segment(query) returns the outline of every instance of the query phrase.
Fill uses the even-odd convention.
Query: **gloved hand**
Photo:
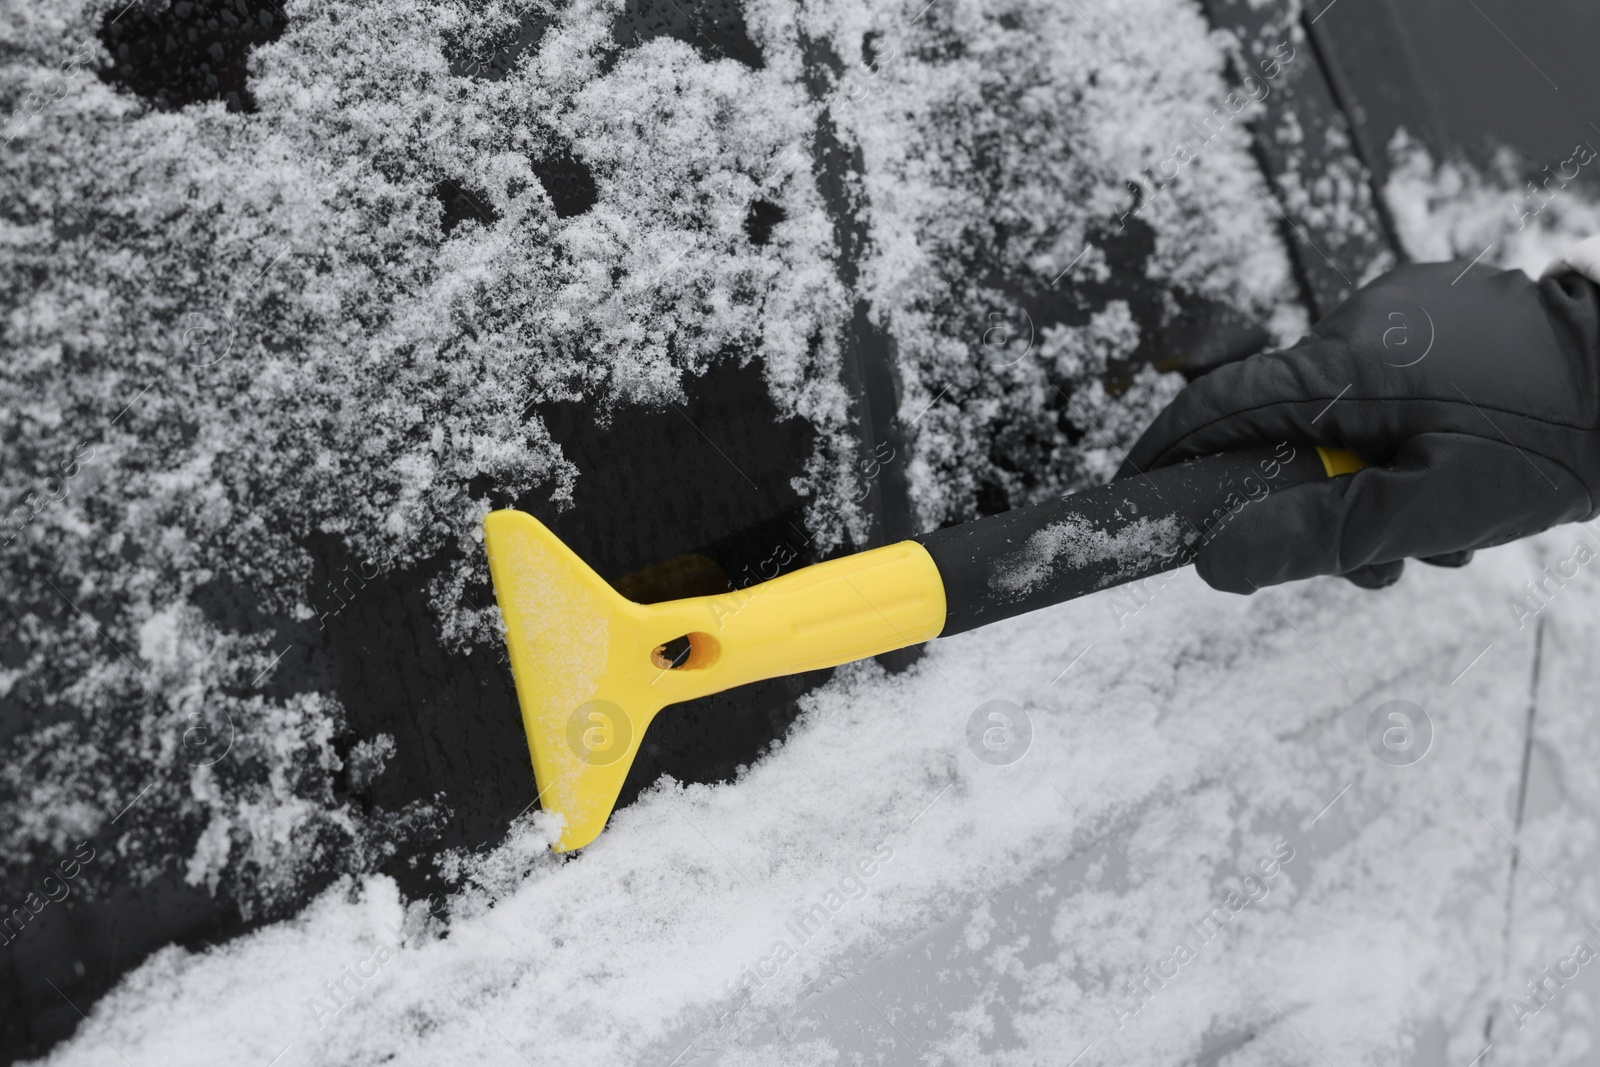
[[[1600,481],[1600,289],[1576,273],[1533,282],[1524,273],[1455,263],[1403,266],[1370,283],[1333,311],[1295,346],[1220,367],[1192,383],[1154,420],[1127,457],[1120,477],[1205,454],[1285,441],[1350,448],[1371,466],[1352,475],[1276,491],[1242,509],[1197,558],[1197,571],[1211,586],[1234,593],[1322,574],[1340,574],[1373,589],[1397,581],[1406,556],[1458,566],[1477,548],[1497,545],[1596,513]]]

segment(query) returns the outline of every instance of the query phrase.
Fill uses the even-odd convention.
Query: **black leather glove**
[[[1195,456],[1288,440],[1349,448],[1372,466],[1348,476],[1276,491],[1242,509],[1196,559],[1199,574],[1216,589],[1237,592],[1322,574],[1342,574],[1369,588],[1393,584],[1407,556],[1458,566],[1477,548],[1497,545],[1596,513],[1600,475],[1600,290],[1574,273],[1535,282],[1522,273],[1456,263],[1403,266],[1366,286],[1337,308],[1295,346],[1220,367],[1192,383],[1154,420],[1127,457],[1122,477]]]

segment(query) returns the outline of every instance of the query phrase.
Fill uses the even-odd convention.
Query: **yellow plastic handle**
[[[946,600],[939,572],[923,546],[909,540],[807,567],[745,590],[648,605],[625,600],[530,514],[500,509],[485,519],[487,550],[542,807],[566,818],[557,851],[579,848],[594,840],[604,826],[649,724],[662,707],[764,679],[843,664],[934,638],[945,625]],[[687,636],[688,657],[675,667],[661,660],[665,642]]]
[[[1344,449],[1333,449],[1317,446],[1316,450],[1328,476],[1333,477],[1357,472],[1368,465],[1354,453]]]

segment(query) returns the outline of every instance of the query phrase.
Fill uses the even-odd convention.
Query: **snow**
[[[1228,97],[1224,45],[1190,0],[1128,0],[1102,15],[1034,0],[991,10],[982,5],[747,3],[744,15],[764,65],[714,60],[671,36],[616,50],[613,2],[583,0],[561,7],[396,0],[376,7],[335,0],[292,5],[284,34],[250,54],[252,114],[210,103],[153,111],[92,73],[105,57],[94,32],[112,0],[8,4],[0,90],[31,105],[8,122],[0,173],[16,204],[0,223],[0,313],[12,356],[0,370],[0,494],[46,501],[0,550],[20,604],[3,684],[34,713],[0,765],[0,803],[22,814],[0,826],[0,861],[14,867],[116,822],[118,874],[138,883],[177,868],[262,915],[302,902],[328,846],[371,863],[393,851],[398,827],[450,816],[435,805],[369,812],[346,800],[345,717],[338,699],[279,678],[288,636],[223,628],[196,606],[213,588],[269,614],[312,623],[341,603],[311,580],[313,538],[358,562],[362,580],[454,554],[428,587],[436,629],[448,648],[501,651],[480,545],[486,480],[500,496],[571,501],[576,469],[533,411],[541,402],[583,399],[602,423],[618,406],[682,400],[686,381],[721,360],[755,361],[780,413],[808,420],[817,440],[798,480],[815,543],[824,549],[867,528],[851,491],[857,458],[840,366],[857,298],[892,342],[915,521],[922,529],[1098,483],[1181,379],[1129,361],[1152,347],[1125,300],[1088,286],[1140,287],[1149,318],[1174,314],[1179,290],[1293,330],[1290,267],[1254,181],[1244,109],[1157,190],[1153,172]],[[500,80],[452,74],[452,48],[478,49],[533,10],[550,17],[541,37]],[[564,213],[535,172],[545,161],[584,159],[596,190],[589,210]],[[812,155],[824,109],[848,169],[842,209],[824,194]],[[1152,242],[1148,259],[1117,275],[1103,246],[1116,215]],[[442,230],[437,186],[469,187],[485,213]],[[766,245],[747,240],[742,220],[757,197],[783,208]],[[227,735],[230,759],[206,767],[213,738]],[[202,760],[182,740],[204,735]]]
[[[1183,548],[1183,531],[1177,518],[1170,516],[1162,519],[1148,518],[1136,520],[1111,533],[1079,520],[1066,520],[1051,524],[1035,532],[1015,554],[999,561],[991,577],[992,587],[1009,594],[1023,595],[1049,581],[1059,568],[1081,569],[1090,565],[1109,562],[1115,564],[1103,584],[1110,584],[1138,573],[1139,564],[1174,555]]]
[[[1417,567],[1384,596],[1321,579],[1249,599],[1217,595],[1186,570],[1120,630],[1106,593],[941,642],[904,677],[858,665],[807,699],[805,714],[783,746],[726,787],[659,784],[578,856],[562,859],[545,850],[556,830],[542,815],[523,819],[501,850],[459,860],[463,889],[451,898],[405,905],[382,877],[338,886],[300,916],[216,949],[164,949],[91,1012],[93,1024],[48,1063],[362,1063],[546,1062],[819,1063],[875,1048],[894,1062],[1065,1063],[1091,1045],[1087,1063],[1188,1062],[1210,1041],[1241,1040],[1229,1065],[1423,1061],[1418,1041],[1464,1063],[1482,1050],[1485,1010],[1521,993],[1521,973],[1566,956],[1583,928],[1558,916],[1600,906],[1600,886],[1585,861],[1600,843],[1585,803],[1599,798],[1585,651],[1600,634],[1600,589],[1585,572],[1544,610],[1543,693],[1571,695],[1539,702],[1541,757],[1560,765],[1560,782],[1514,825],[1536,628],[1518,628],[1505,603],[1548,558],[1599,532],[1580,527],[1484,553],[1462,572]],[[1421,761],[1396,767],[1368,748],[1367,719],[1394,698],[1415,702],[1432,721],[1433,743]],[[1032,746],[1009,766],[983,762],[967,744],[968,714],[1001,696],[1030,720]],[[1514,833],[1526,859],[1514,874],[1518,898],[1551,899],[1533,868],[1558,881],[1565,906],[1507,959],[1505,891],[1511,853],[1501,833]],[[1520,1031],[1503,1015],[1494,1035],[1538,1062],[1559,1062],[1557,1013],[1581,1010],[1577,989]],[[1193,955],[1174,972],[1175,947],[1182,939]]]
[[[8,502],[51,497],[1,549],[18,598],[9,691],[39,710],[0,768],[0,801],[24,814],[0,827],[0,859],[17,866],[104,826],[136,796],[143,799],[118,825],[122,876],[143,882],[186,847],[188,869],[256,913],[296,902],[324,843],[363,857],[380,855],[392,828],[426,810],[364,812],[341,798],[343,710],[328,692],[266,696],[286,639],[270,632],[228,633],[192,606],[213,583],[267,612],[312,621],[331,609],[329,590],[314,586],[307,540],[327,536],[370,576],[460,551],[431,589],[439,634],[454,648],[500,646],[480,545],[486,501],[470,487],[485,478],[501,492],[569,500],[575,470],[529,407],[583,396],[603,419],[614,404],[682,399],[683,380],[718,360],[759,360],[780,412],[805,417],[819,432],[805,492],[820,500],[851,462],[838,345],[810,343],[837,334],[850,306],[836,275],[820,194],[795,158],[815,122],[791,54],[766,72],[702,61],[688,45],[666,38],[627,52],[601,77],[613,5],[569,4],[515,77],[496,82],[451,75],[442,44],[469,16],[454,4],[294,4],[287,32],[252,54],[253,116],[209,104],[152,112],[87,72],[53,74],[80,44],[100,58],[94,32],[110,2],[49,4],[8,4],[3,85],[8,100],[49,81],[49,105],[12,123],[0,169],[16,204],[0,225],[0,311],[11,355],[0,370],[0,488]],[[532,161],[568,149],[589,162],[601,193],[592,211],[562,218],[532,171]],[[228,766],[210,771],[171,757],[198,709],[238,737]],[[445,177],[477,183],[497,222],[463,221],[444,236],[432,188]],[[751,245],[739,224],[757,192],[781,202],[787,217],[767,246]],[[514,5],[489,5],[488,21],[516,19]]]
[[[1389,147],[1395,166],[1384,193],[1404,243],[1416,260],[1429,261],[1474,257],[1486,252],[1482,261],[1507,269],[1520,269],[1534,278],[1578,240],[1600,231],[1600,202],[1584,194],[1581,183],[1570,188],[1560,177],[1563,162],[1575,163],[1585,155],[1594,158],[1586,143],[1575,147],[1574,155],[1545,167],[1558,169],[1558,175],[1544,178],[1536,195],[1533,181],[1518,181],[1522,172],[1536,170],[1507,150],[1501,150],[1490,173],[1480,173],[1468,164],[1453,160],[1436,161],[1401,130]]]
[[[661,403],[718,359],[758,360],[778,407],[819,431],[803,484],[818,531],[835,538],[862,521],[845,499],[852,451],[837,339],[854,308],[808,149],[820,113],[801,77],[807,42],[831,48],[841,72],[824,91],[843,149],[861,152],[859,291],[896,345],[912,498],[924,527],[1094,484],[1181,381],[1145,366],[1114,395],[1103,382],[1148,342],[1122,298],[1037,325],[1026,307],[1113,279],[1095,222],[1127,211],[1154,233],[1145,282],[1216,298],[1292,339],[1304,323],[1241,121],[1227,124],[1168,185],[1147,177],[1227,95],[1221,42],[1186,0],[1084,4],[748,4],[760,71],[661,38],[604,62],[613,4],[575,0],[503,81],[450,76],[443,42],[471,29],[465,7],[409,0],[364,4],[292,4],[290,30],[252,58],[256,116],[207,105],[155,113],[81,74],[18,130],[0,165],[17,205],[0,223],[0,310],[11,356],[0,370],[0,487],[54,497],[2,549],[21,604],[2,684],[48,711],[15,739],[0,772],[0,856],[65,855],[126,810],[108,866],[135,883],[175,861],[188,880],[265,912],[292,900],[327,849],[354,873],[298,914],[217,948],[166,948],[125,979],[46,1063],[420,1063],[823,1062],[1178,1063],[1212,1052],[1229,1065],[1472,1061],[1490,1039],[1514,1062],[1578,1063],[1589,1045],[1599,968],[1588,967],[1533,1014],[1514,1006],[1600,914],[1600,756],[1592,727],[1600,601],[1586,570],[1529,622],[1507,606],[1582,530],[1486,552],[1462,572],[1416,567],[1381,597],[1320,580],[1249,599],[1222,597],[1182,571],[1129,613],[1109,592],[942,642],[902,677],[858,664],[814,694],[785,742],[725,787],[659,783],[578,856],[552,855],[553,820],[533,813],[490,852],[423,857],[461,888],[447,899],[408,902],[370,869],[425,810],[361,813],[343,799],[394,752],[381,737],[340,758],[341,707],[325,692],[263,693],[281,650],[271,634],[224,631],[194,605],[206,582],[232,583],[300,620],[330,609],[301,544],[325,534],[375,574],[460,549],[464,560],[432,588],[439,632],[456,647],[498,647],[496,613],[469,606],[484,592],[476,479],[569,500],[576,472],[528,406],[547,399]],[[1386,197],[1414,257],[1475,256],[1535,272],[1572,237],[1600,227],[1600,208],[1566,190],[1519,229],[1510,179],[1428,159],[1402,140]],[[7,4],[4,91],[19,98],[83,48],[106,3]],[[1395,767],[1369,748],[1368,719],[1390,699],[1414,701],[1432,720],[1433,746],[1416,764]],[[591,211],[561,216],[530,162],[569,148],[592,165],[599,195]],[[968,747],[969,718],[999,699],[1027,721],[1028,751],[998,767]],[[499,217],[441,232],[434,184],[470,178]],[[767,246],[743,239],[744,209],[759,194],[786,212]],[[1180,939],[1219,904],[1232,918],[1165,979]],[[1118,548],[1057,536],[1039,557]],[[517,7],[491,0],[471,17],[510,26]],[[1357,198],[1352,174],[1305,177]],[[878,59],[856,61],[870,29]]]
[[[1127,0],[1093,8],[1051,3],[919,5],[898,19],[892,6],[842,5],[830,11],[832,37],[851,72],[839,109],[841,131],[859,143],[875,241],[861,271],[875,314],[899,344],[903,420],[914,419],[912,497],[922,529],[976,516],[985,489],[1015,506],[1102,482],[1117,466],[1105,456],[1125,447],[1180,384],[1176,375],[1143,376],[1110,416],[1091,399],[1109,360],[1127,359],[1141,340],[1124,301],[1115,298],[1055,323],[1037,323],[1028,308],[1077,299],[1088,283],[1108,281],[1105,246],[1148,224],[1155,243],[1141,279],[1120,277],[1122,284],[1147,283],[1209,297],[1263,320],[1292,298],[1289,264],[1275,233],[1275,214],[1250,185],[1259,180],[1245,127],[1255,103],[1211,136],[1173,181],[1152,175],[1228,99],[1222,38],[1209,32],[1197,6],[1171,0]],[[869,30],[880,31],[878,63],[856,65],[851,44]],[[1063,403],[1073,425],[1092,439],[1080,450],[1059,423]]]

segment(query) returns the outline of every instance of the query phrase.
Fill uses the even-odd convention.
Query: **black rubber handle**
[[[1328,477],[1316,447],[1286,444],[1204,457],[1115,481],[1104,486],[915,537],[933,558],[943,582],[948,607],[942,637],[1187,565],[1243,509],[1274,491]]]

